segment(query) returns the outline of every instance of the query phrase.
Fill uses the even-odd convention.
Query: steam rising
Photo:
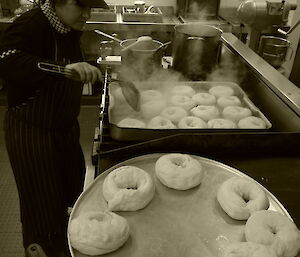
[[[189,12],[192,17],[198,20],[205,20],[210,13],[209,6],[208,7],[207,3],[201,2],[203,3],[199,3],[195,1],[191,1],[189,4]]]
[[[207,77],[207,81],[219,81],[234,82],[238,84],[240,84],[244,79],[246,75],[246,68],[242,65],[240,61],[235,60],[231,59],[223,59],[219,64]]]
[[[233,82],[240,84],[243,80],[246,74],[246,70],[243,64],[233,56],[230,55],[226,56],[221,55],[222,47],[216,48],[216,43],[212,49],[210,45],[205,45],[205,48],[195,40],[195,43],[191,44],[188,51],[185,51],[186,61],[183,69],[189,68],[182,72],[171,69],[162,69],[158,62],[151,59],[136,59],[129,65],[121,65],[119,69],[119,79],[126,80],[133,82],[139,91],[149,90],[151,89],[160,91],[163,96],[163,101],[168,102],[170,97],[170,92],[175,85],[185,85],[185,81],[194,80],[198,80],[225,82]],[[131,108],[121,95],[119,86],[109,86],[110,93],[114,96],[116,104],[112,111],[111,119],[110,122],[117,124],[121,119],[125,117],[143,120],[142,113],[136,112]],[[193,74],[197,75],[199,79],[193,79]],[[204,52],[210,52],[209,56]],[[216,54],[213,50],[218,51]],[[194,10],[198,10],[196,6]]]

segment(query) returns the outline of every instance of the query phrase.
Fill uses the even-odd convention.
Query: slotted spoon
[[[135,111],[139,111],[140,109],[140,93],[136,87],[133,83],[129,81],[119,80],[113,80],[117,82],[119,82],[118,83],[127,102]],[[41,70],[54,73],[61,74],[68,77],[73,80],[80,81],[80,75],[74,70],[66,68],[63,66],[52,64],[51,63],[39,62],[37,67]]]

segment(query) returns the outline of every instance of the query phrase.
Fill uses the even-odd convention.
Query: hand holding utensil
[[[39,62],[37,67],[41,70],[54,73],[61,74],[67,77],[67,78],[86,83],[91,82],[92,84],[96,82],[97,81],[101,81],[102,79],[102,75],[100,71],[97,67],[91,65],[85,62],[81,62],[77,63],[69,64],[65,66],[58,65],[44,62]]]
[[[139,111],[140,109],[140,93],[136,87],[132,82],[121,80],[115,80],[119,85],[125,98],[127,102],[135,111]],[[79,73],[72,69],[69,69],[63,66],[52,64],[51,63],[39,62],[37,67],[41,70],[53,73],[60,74],[61,74],[69,78],[74,80],[81,81],[81,78]]]

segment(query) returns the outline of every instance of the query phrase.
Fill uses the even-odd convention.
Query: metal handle
[[[290,28],[287,32],[287,34],[289,34],[300,24],[300,20],[298,21],[294,24],[295,25],[291,27],[293,28]]]
[[[290,34],[300,23],[300,20],[299,20],[286,32],[283,30],[279,28],[277,31],[282,34],[286,36],[286,35]]]
[[[99,30],[94,30],[95,33],[102,35],[115,41],[120,43],[123,41],[119,39],[114,37]]]
[[[173,43],[170,41],[166,43],[165,43],[160,46],[159,47],[156,51],[156,52],[161,49],[167,50],[165,49]]]
[[[81,81],[80,76],[77,72],[71,69],[66,68],[63,66],[58,65],[44,62],[38,62],[37,67],[41,70],[53,73],[60,74],[66,76],[75,80]]]
[[[291,60],[291,59],[293,55],[293,48],[290,46],[288,46],[288,48],[287,52],[288,53],[288,51],[290,48],[290,54],[289,58],[284,59],[287,61]],[[286,58],[287,56],[288,54],[287,54],[286,53]]]
[[[203,40],[204,42],[205,38],[201,37],[188,37],[187,40]]]
[[[289,45],[285,45],[271,44],[266,44],[266,46],[269,46],[279,48],[284,48],[289,47]]]
[[[151,9],[155,8],[155,6],[154,5],[150,5],[152,6],[149,6],[145,12],[145,14],[147,14],[156,13],[151,11]]]

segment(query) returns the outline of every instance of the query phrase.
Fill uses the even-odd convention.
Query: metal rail
[[[263,82],[283,101],[300,117],[300,89],[295,85],[268,63],[252,50],[248,47],[231,33],[223,33],[222,38],[223,43],[236,55],[243,59],[247,65],[259,78]]]

